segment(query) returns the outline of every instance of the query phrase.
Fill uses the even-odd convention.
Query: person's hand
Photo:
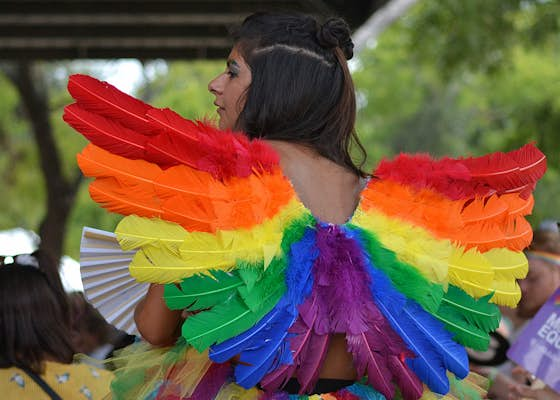
[[[512,378],[517,382],[524,385],[529,384],[535,379],[533,375],[529,372],[520,366],[518,365],[513,368],[511,372]]]
[[[526,385],[517,384],[511,385],[508,400],[520,400],[524,399],[547,400],[560,400],[560,394],[554,391],[550,388],[548,386],[543,388],[537,389]]]

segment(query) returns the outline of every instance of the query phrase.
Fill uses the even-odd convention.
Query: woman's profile
[[[219,116],[219,127],[186,120],[167,109],[156,109],[87,76],[72,76],[68,88],[77,102],[67,107],[64,119],[92,142],[77,158],[83,173],[96,178],[89,188],[93,199],[111,211],[126,215],[115,231],[122,249],[137,251],[129,267],[132,277],[153,284],[135,310],[136,324],[145,339],[156,346],[176,345],[152,367],[143,369],[150,384],[139,393],[167,398],[278,399],[321,394],[322,398],[390,398],[418,399],[430,391],[441,394],[453,391],[480,397],[482,391],[470,380],[465,346],[484,349],[500,318],[495,303],[514,305],[519,298],[514,279],[523,273],[523,248],[531,241],[524,216],[531,211],[531,190],[545,168],[545,157],[531,144],[510,153],[475,158],[434,160],[425,155],[403,155],[379,165],[370,178],[351,157],[352,145],[362,150],[354,129],[356,113],[355,92],[346,60],[353,56],[349,27],[337,17],[320,23],[310,16],[260,13],[248,17],[233,35],[234,44],[223,73],[208,84]],[[134,375],[122,370],[119,387]]]

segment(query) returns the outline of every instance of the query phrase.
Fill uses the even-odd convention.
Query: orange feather
[[[80,167],[86,175],[98,178],[91,187],[92,198],[108,210],[126,215],[134,214],[149,217],[157,216],[182,225],[186,230],[212,232],[218,229],[228,229],[249,228],[273,216],[294,197],[293,189],[277,166],[270,173],[252,174],[245,178],[232,177],[227,185],[213,177],[210,173],[193,169],[185,165],[179,165],[163,170],[155,164],[142,160],[132,160],[112,154],[90,143],[78,157]]]
[[[506,247],[518,251],[523,249],[530,243],[531,233],[530,226],[523,217],[532,210],[533,198],[522,199],[519,194],[495,195],[489,197],[455,201],[429,189],[415,190],[392,181],[371,181],[363,194],[360,206],[364,211],[374,208],[391,217],[395,217],[412,223],[429,231],[435,236],[442,239],[449,239],[465,249],[476,247],[479,251],[484,252],[496,247]]]

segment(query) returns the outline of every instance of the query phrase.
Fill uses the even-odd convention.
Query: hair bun
[[[325,48],[334,48],[339,47],[343,52],[346,58],[347,59],[351,59],[353,55],[353,49],[354,45],[350,36],[350,29],[347,23],[342,18],[330,18],[317,30],[317,38],[320,45]]]

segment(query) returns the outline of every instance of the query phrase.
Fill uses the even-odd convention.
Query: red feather
[[[546,158],[543,153],[530,143],[521,148],[507,153],[498,152],[481,157],[465,159],[463,162],[469,170],[472,176],[473,181],[483,185],[491,187],[501,194],[506,193],[519,192],[526,198],[530,193],[536,182],[543,175],[546,170]]]
[[[157,136],[151,139],[146,146],[147,158],[163,166],[170,166],[178,164],[184,164],[196,169],[210,173],[214,178],[224,181],[233,177],[246,177],[255,172],[272,172],[279,162],[279,158],[272,148],[263,142],[251,142],[244,134],[222,131],[199,122],[195,125],[198,129],[198,137],[195,141],[190,135],[194,132],[190,130],[194,124],[187,120],[182,120],[179,125],[189,129],[181,134],[177,134],[177,130],[172,130],[168,128]]]
[[[519,193],[522,197],[527,198],[538,180],[544,173],[546,169],[546,157],[534,146],[529,144],[517,150],[507,153],[499,152],[476,158],[458,159],[443,158],[435,161],[425,154],[413,155],[402,154],[390,161],[385,160],[381,162],[374,173],[375,177],[396,182],[408,186],[417,190],[428,189],[438,192],[453,200],[464,199],[469,199],[480,196],[485,197],[492,194]]]
[[[471,176],[468,169],[458,160],[448,158],[444,158],[437,160],[432,159],[429,155],[423,154],[414,155],[402,154],[391,160],[383,160],[373,174],[380,179],[393,181],[415,189],[419,191],[423,189],[430,189],[439,193],[453,200],[472,198],[478,195],[485,195],[489,194],[489,188],[478,187],[471,182]]]
[[[165,131],[174,133],[196,141],[199,139],[199,129],[196,123],[190,120],[184,118],[169,108],[160,109],[152,108],[147,114],[147,116],[151,121],[153,127],[157,132]]]
[[[139,134],[125,127],[120,124],[102,116],[87,111],[83,109],[77,104],[72,104],[64,108],[63,120],[79,132],[94,144],[114,154],[133,159],[140,159],[144,158],[146,144],[148,137]]]
[[[146,114],[153,107],[119,90],[107,82],[103,82],[86,75],[76,74],[69,77],[68,89],[71,95],[81,107],[89,111],[115,120],[140,134],[147,135],[152,135],[155,133]]]
[[[254,173],[271,172],[278,166],[279,158],[273,149],[262,141],[251,141],[243,134],[220,130],[208,124],[185,119],[170,109],[157,109],[119,90],[107,83],[85,75],[71,75],[68,88],[77,103],[66,108],[64,119],[93,143],[115,154],[134,159],[143,159],[157,164],[163,168],[184,164],[199,170],[208,172],[216,179],[224,181],[233,177],[246,177]]]

